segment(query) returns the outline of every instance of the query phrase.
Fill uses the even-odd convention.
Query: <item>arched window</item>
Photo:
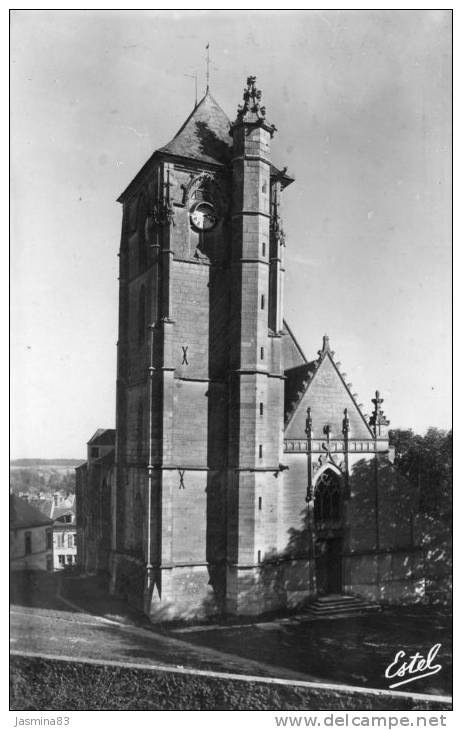
[[[145,342],[146,334],[146,294],[144,285],[142,285],[139,293],[138,314],[138,344],[141,345]]]
[[[314,508],[314,514],[315,522],[319,523],[337,521],[341,519],[342,508],[341,495],[341,486],[339,477],[329,469],[321,474],[316,487],[316,492]]]

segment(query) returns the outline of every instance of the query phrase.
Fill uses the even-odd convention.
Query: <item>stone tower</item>
[[[272,166],[269,143],[276,128],[268,123],[254,77],[249,77],[236,120],[232,125],[208,91],[170,143],[155,152],[120,197],[123,208],[120,266],[119,324],[117,394],[116,482],[113,517],[112,589],[139,603],[152,617],[183,618],[221,611],[242,612],[252,599],[250,588],[262,554],[263,532],[276,536],[278,496],[276,490],[282,452],[284,382],[281,362],[283,243],[279,214],[280,192],[292,179]],[[264,504],[271,518],[263,521]]]
[[[109,568],[112,590],[140,606],[153,620],[186,619],[219,613],[249,614],[302,605],[319,594],[350,593],[393,603],[422,593],[422,546],[416,543],[414,487],[401,478],[388,457],[388,422],[378,390],[373,398],[374,412],[368,417],[325,336],[317,357],[307,360],[282,313],[285,240],[280,217],[281,193],[293,180],[272,163],[270,145],[276,128],[268,122],[254,78],[250,76],[235,120],[232,124],[208,91],[172,140],[153,154],[119,198],[123,206],[121,245],[116,427],[116,449],[81,468],[78,490],[84,510],[110,492],[111,528],[87,519],[82,529],[87,543],[100,552],[95,565],[106,567],[110,535]]]
[[[232,227],[229,393],[227,608],[232,613],[247,610],[252,597],[254,578],[263,555],[263,533],[273,532],[276,541],[278,504],[277,493],[278,484],[272,474],[278,473],[282,455],[284,387],[284,376],[281,359],[282,311],[281,291],[282,285],[281,237],[275,219],[281,186],[280,175],[272,166],[270,143],[276,128],[267,122],[265,108],[260,105],[261,92],[255,88],[255,77],[248,77],[244,101],[231,128],[233,140],[232,161]]]

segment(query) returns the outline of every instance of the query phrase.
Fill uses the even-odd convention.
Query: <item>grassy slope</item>
[[[21,657],[12,657],[11,680],[11,710],[23,711],[46,710],[62,711],[81,710],[266,710],[280,711],[295,710],[423,710],[450,709],[448,705],[403,699],[352,694],[322,690],[225,680],[162,672],[136,670],[125,668],[107,667]]]

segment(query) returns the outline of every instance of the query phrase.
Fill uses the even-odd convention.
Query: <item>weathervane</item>
[[[206,46],[206,93],[209,92],[210,74],[210,58],[209,49],[210,43],[208,42]]]

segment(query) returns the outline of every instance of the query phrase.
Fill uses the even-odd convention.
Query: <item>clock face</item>
[[[203,201],[196,204],[192,209],[190,215],[192,225],[197,229],[201,231],[209,231],[215,226],[218,221],[218,217],[214,207],[210,202]]]

